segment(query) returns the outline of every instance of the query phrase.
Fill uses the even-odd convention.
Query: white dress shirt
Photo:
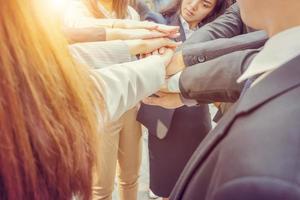
[[[255,75],[264,74],[256,80],[252,85],[254,85],[264,78],[271,72],[297,56],[300,55],[300,26],[298,26],[281,32],[273,36],[269,40],[265,45],[263,50],[256,56],[248,68],[244,73],[238,80],[239,83]]]

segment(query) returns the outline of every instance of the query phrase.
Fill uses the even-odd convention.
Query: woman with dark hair
[[[196,107],[189,107],[185,106],[180,108],[169,110],[160,107],[147,105],[143,104],[139,110],[138,119],[144,126],[148,128],[149,134],[149,141],[150,173],[150,189],[157,195],[166,198],[168,197],[178,178],[187,162],[194,151],[199,144],[211,129],[211,120],[208,105],[200,105]],[[175,40],[180,41],[184,41],[195,31],[208,22],[213,20],[225,11],[229,4],[228,0],[178,0],[173,2],[159,13],[150,12],[146,15],[146,19],[152,21],[169,25],[175,25],[180,27],[181,36]],[[167,83],[170,87],[172,82]]]

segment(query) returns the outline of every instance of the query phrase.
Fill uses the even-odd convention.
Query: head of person
[[[116,13],[116,17],[119,19],[124,19],[127,17],[128,13],[129,0],[111,0],[112,2],[112,8],[115,13]],[[105,16],[99,8],[98,4],[99,2],[99,0],[82,0],[88,8],[91,13],[92,13],[94,17],[99,18],[105,18]]]
[[[300,0],[283,0],[285,1],[279,0],[237,0],[241,11],[241,16],[245,24],[253,28],[266,30],[270,36],[275,34],[279,32],[292,27],[293,26],[299,26],[299,17],[297,16],[300,9]]]
[[[89,199],[91,192],[91,169],[94,164],[97,131],[99,122],[95,110],[101,101],[101,95],[97,91],[87,68],[74,62],[68,51],[68,47],[57,20],[49,8],[52,1],[48,0],[29,0],[24,4],[24,0],[0,0],[0,38],[1,42],[0,55],[0,158],[0,199],[70,199],[77,196],[81,199]]]
[[[172,15],[176,13],[181,15],[186,22],[191,26],[189,27],[194,27],[198,25],[200,23],[207,23],[214,20],[214,19],[225,11],[225,10],[229,5],[229,1],[227,0],[176,0],[178,1],[174,1],[160,12],[164,14],[165,15]]]

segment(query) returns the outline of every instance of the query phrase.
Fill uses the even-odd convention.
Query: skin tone
[[[218,0],[183,0],[181,6],[181,15],[189,25],[191,29],[197,27],[197,25],[211,13],[216,5],[217,1]]]
[[[278,0],[237,0],[241,10],[241,15],[244,22],[249,26],[256,29],[263,29],[267,31],[270,37],[284,30],[300,25],[299,11],[300,7],[300,2],[297,0],[286,0],[282,1]],[[267,7],[269,9],[263,9]]]

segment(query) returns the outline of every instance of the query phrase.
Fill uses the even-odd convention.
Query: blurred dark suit
[[[260,200],[293,200],[300,199],[300,178],[299,180],[300,168],[299,164],[300,156],[300,126],[299,122],[300,116],[300,106],[299,102],[300,96],[300,55],[280,67],[245,92],[245,93],[230,110],[220,121],[217,127],[212,131],[208,135],[199,146],[190,160],[172,192],[170,200],[251,200],[255,199]]]

